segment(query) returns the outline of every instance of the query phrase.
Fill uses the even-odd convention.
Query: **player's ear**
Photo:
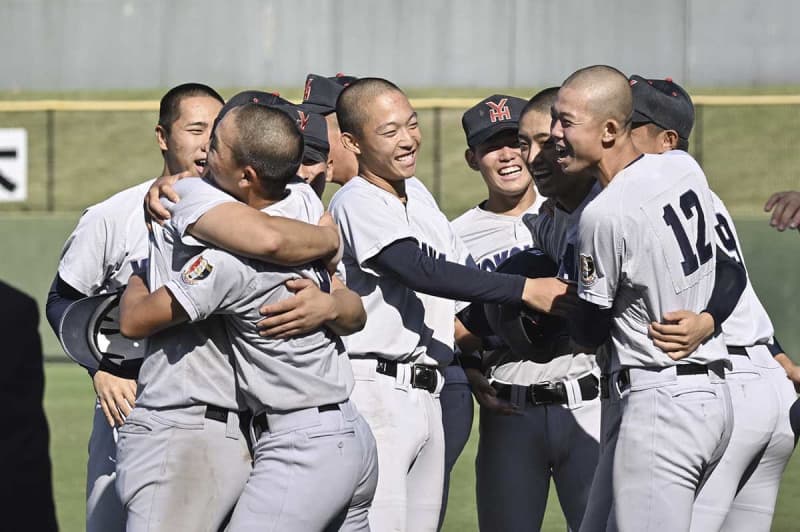
[[[330,183],[333,182],[333,167],[334,169],[333,163],[331,159],[328,159],[328,161],[326,165],[325,174],[325,179],[326,183]]]
[[[155,128],[155,131],[158,144],[161,151],[167,151],[168,149],[167,142],[167,138],[168,134],[165,129],[162,125],[158,124]]]
[[[479,167],[477,162],[477,158],[474,151],[469,147],[464,154],[465,160],[467,164],[472,170],[479,171]]]
[[[255,187],[258,186],[259,178],[255,170],[252,166],[247,165],[242,169],[242,173],[238,182],[237,185],[241,188]]]
[[[603,144],[609,144],[613,142],[619,135],[622,129],[620,123],[616,119],[610,118],[605,122],[603,129],[602,140]]]
[[[343,145],[347,150],[359,155],[361,154],[361,150],[358,141],[351,133],[347,132],[341,132],[341,140]]]
[[[679,138],[677,132],[673,130],[664,130],[661,134],[662,151],[668,151],[677,148]]]

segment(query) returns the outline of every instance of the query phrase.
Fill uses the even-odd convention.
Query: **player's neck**
[[[397,197],[404,203],[406,202],[407,195],[406,197],[405,179],[391,180],[379,176],[368,169],[361,167],[359,169],[359,175],[369,183]]]
[[[531,184],[521,195],[515,196],[509,196],[490,192],[489,197],[482,206],[483,209],[499,215],[512,216],[518,216],[522,214],[534,204],[537,196],[535,190]]]
[[[613,179],[616,175],[642,155],[642,152],[637,149],[628,136],[617,146],[609,150],[599,164],[597,178],[603,187],[606,187]]]

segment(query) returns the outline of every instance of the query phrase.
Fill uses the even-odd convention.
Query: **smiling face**
[[[362,175],[367,178],[376,178],[391,182],[402,181],[415,175],[417,156],[421,141],[421,136],[416,113],[403,93],[389,89],[369,100],[364,110],[366,117],[357,134],[347,134],[351,149],[356,153]]]
[[[515,197],[525,193],[531,185],[531,176],[524,163],[520,150],[520,146],[516,130],[508,129],[498,133],[466,152],[465,156],[470,167],[480,172],[490,192],[490,196],[497,195]]]
[[[550,126],[551,120],[549,114],[531,110],[523,114],[520,120],[518,135],[519,139],[521,156],[536,185],[539,192],[546,197],[554,197],[556,183],[554,183],[552,168],[550,162],[539,156],[546,145],[554,155],[555,148],[550,135]]]
[[[552,120],[550,133],[555,143],[555,148],[558,156],[557,162],[566,173],[577,173],[594,167],[599,163],[603,155],[603,144],[604,122],[596,118],[590,111],[590,103],[586,92],[566,86],[560,89],[555,103],[552,109]]]
[[[182,99],[179,104],[179,113],[177,118],[167,129],[159,125],[156,129],[158,142],[164,156],[167,170],[171,174],[176,174],[187,170],[198,176],[203,174],[207,161],[207,146],[212,125],[222,106],[218,100],[208,96],[190,96]]]
[[[235,121],[235,117],[238,111],[236,108],[227,113],[214,130],[209,145],[206,177],[210,178],[221,189],[241,200],[244,198],[242,187],[245,177],[244,168],[236,162],[232,146],[237,136]]]

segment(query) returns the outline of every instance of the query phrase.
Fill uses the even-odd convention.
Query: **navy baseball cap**
[[[275,105],[274,107],[288,114],[296,123],[303,135],[304,145],[303,160],[308,159],[317,162],[327,161],[330,148],[327,135],[327,124],[325,118],[321,115],[315,112],[309,110],[305,104],[295,105],[291,103],[287,104]]]
[[[69,306],[63,315],[59,325],[59,338],[66,353],[72,360],[89,369],[100,369],[124,378],[135,378],[146,354],[148,345],[148,339],[130,339],[120,334],[119,315],[119,307],[120,293],[109,293],[84,298],[76,301]]]
[[[328,77],[315,74],[309,74],[306,79],[304,90],[302,103],[308,110],[324,116],[336,111],[336,103],[339,95],[346,86],[359,78],[338,73],[336,76]]]
[[[233,108],[250,103],[254,103],[262,105],[268,105],[292,104],[287,100],[281,98],[278,92],[270,93],[254,90],[248,90],[239,93],[230,98],[223,106],[216,118],[212,129],[212,133],[224,116]]]
[[[462,117],[462,126],[466,136],[468,147],[473,148],[500,132],[507,130],[518,130],[521,112],[527,103],[526,100],[512,96],[495,94],[485,99],[466,111]]]
[[[675,130],[680,138],[688,141],[694,122],[694,107],[691,99],[687,92],[670,78],[662,79],[647,79],[637,75],[632,75],[629,80],[633,96],[633,102],[634,110],[632,118],[633,124],[641,124],[652,123],[666,130]]]

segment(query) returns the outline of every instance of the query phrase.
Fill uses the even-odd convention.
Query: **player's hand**
[[[473,368],[465,368],[465,372],[471,387],[473,393],[480,406],[498,414],[505,415],[517,415],[521,413],[515,405],[497,397],[497,392],[491,385],[489,381],[480,370]]]
[[[792,368],[787,370],[787,377],[791,380],[794,385],[796,391],[800,393],[800,366],[795,366]]]
[[[654,345],[662,350],[673,360],[679,360],[693,353],[707,339],[713,335],[715,326],[714,321],[710,314],[704,312],[700,314],[685,310],[669,312],[664,314],[662,323],[652,322],[648,328],[649,336],[653,339]]]
[[[782,191],[774,194],[769,198],[764,207],[765,212],[772,211],[772,216],[769,223],[779,231],[783,231],[787,228],[794,229],[800,227],[800,191]]]
[[[194,173],[189,171],[185,171],[174,175],[160,177],[151,185],[146,194],[144,201],[145,210],[149,219],[161,225],[170,218],[170,213],[161,203],[160,198],[165,197],[174,203],[178,202],[180,198],[173,188],[174,184],[181,179],[194,175]]]
[[[318,225],[332,230],[337,242],[336,248],[336,252],[324,261],[326,268],[331,275],[335,274],[338,264],[342,258],[344,250],[344,244],[338,226],[330,213],[326,211],[320,219]]]
[[[136,380],[119,377],[105,371],[99,370],[94,374],[93,383],[95,391],[104,414],[110,426],[121,426],[135,405],[136,389],[137,389]]]
[[[576,286],[565,282],[557,278],[527,278],[523,292],[523,303],[532,308],[550,314],[555,314],[567,317],[576,310],[579,302]]]
[[[330,320],[336,319],[336,306],[335,299],[329,294],[321,291],[315,283],[308,279],[294,279],[286,282],[285,286],[296,295],[276,303],[262,306],[259,312],[267,317],[256,323],[260,336],[279,338],[283,339],[307,333],[319,328]]]

